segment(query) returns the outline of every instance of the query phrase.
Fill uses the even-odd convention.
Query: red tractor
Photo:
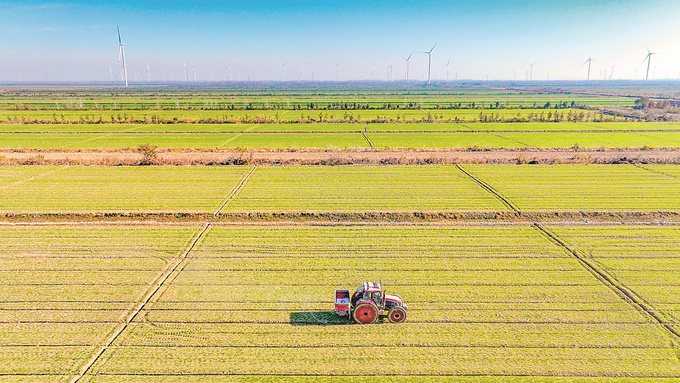
[[[364,282],[350,298],[350,290],[336,290],[335,297],[335,310],[338,315],[343,316],[350,316],[356,322],[360,324],[369,324],[374,323],[382,316],[386,316],[389,321],[393,323],[398,323],[403,322],[406,318],[406,311],[407,307],[400,296],[394,295],[385,295],[380,282]]]

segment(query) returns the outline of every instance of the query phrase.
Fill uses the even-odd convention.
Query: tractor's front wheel
[[[392,323],[399,323],[403,322],[406,318],[406,310],[402,307],[394,307],[389,310],[388,315],[388,320]]]
[[[360,324],[371,324],[376,322],[378,318],[378,308],[374,304],[370,303],[361,303],[354,308],[353,317],[356,322]]]

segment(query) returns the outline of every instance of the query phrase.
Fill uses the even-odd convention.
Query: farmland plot
[[[462,167],[489,184],[503,196],[513,202],[520,210],[528,212],[562,211],[571,212],[586,211],[619,212],[680,211],[677,192],[680,182],[677,178],[629,165],[554,165],[550,166],[508,165],[463,165]],[[657,167],[672,173],[678,165]],[[656,166],[646,165],[645,168],[655,170]]]
[[[441,166],[419,167],[399,166],[323,167],[295,166],[293,167],[259,167],[238,194],[227,205],[224,212],[430,212],[452,212],[507,211],[501,204],[453,166]]]
[[[0,246],[3,250],[0,256],[0,370],[1,380],[52,381],[66,381],[75,374],[123,321],[132,308],[172,260],[179,255],[197,229],[197,225],[156,227],[150,226],[0,226]]]
[[[677,226],[661,227],[629,226],[631,227],[612,227],[585,229],[579,228],[560,228],[554,229],[575,248],[581,251],[596,262],[623,284],[633,289],[646,302],[658,309],[667,321],[680,331],[680,302],[678,298],[680,294],[680,230]]]
[[[6,174],[8,179],[26,180],[22,182],[9,183],[0,189],[0,213],[45,213],[152,212],[187,212],[210,213],[216,211],[250,168],[245,167],[50,167],[3,167],[1,174]],[[34,177],[38,168],[45,176]]]
[[[543,376],[624,377],[680,377],[680,365],[665,333],[593,277],[572,256],[528,226],[490,227],[372,227],[251,227],[213,226],[197,248],[192,251],[184,268],[91,369],[96,381],[111,381],[148,375],[193,377],[232,374],[248,376],[364,374],[369,375]],[[331,313],[334,288],[352,288],[362,281],[383,277],[388,291],[404,296],[409,307],[409,319],[399,326],[385,323],[369,326],[345,325]]]

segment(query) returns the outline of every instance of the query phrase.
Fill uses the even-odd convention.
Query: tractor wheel
[[[356,322],[360,324],[371,324],[376,322],[378,318],[378,308],[374,304],[370,303],[362,303],[357,305],[353,313],[353,317]]]
[[[393,323],[399,323],[403,322],[406,318],[406,310],[402,307],[394,307],[388,311],[388,320]]]

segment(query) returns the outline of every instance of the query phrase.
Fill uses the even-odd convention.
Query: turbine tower
[[[530,73],[529,80],[532,81],[533,77],[533,69],[534,65],[538,62],[536,61],[534,62],[530,65]]]
[[[645,59],[648,63],[646,73],[645,81],[649,80],[648,79],[649,72],[650,68],[651,56],[658,53],[653,53],[648,50],[648,54],[643,61],[644,64]]]
[[[446,80],[449,81],[449,75],[450,63],[450,59],[449,59],[446,65]]]
[[[409,75],[410,63],[410,59],[413,53],[412,51],[406,59],[405,58],[406,64],[406,81],[408,84],[409,80]]]
[[[616,65],[612,65],[611,68],[610,74],[610,78],[608,79],[612,80],[613,78],[614,69]]]
[[[284,82],[284,68],[286,64],[285,63],[281,63],[280,65],[281,75],[281,82]]]
[[[436,42],[430,50],[426,52],[420,52],[423,53],[428,54],[428,77],[427,84],[430,85],[431,83],[431,63],[432,53],[436,46],[438,42]]]
[[[227,68],[228,74],[228,81],[231,82],[232,80],[232,73],[231,64],[229,63]]]
[[[123,75],[125,83],[125,86],[127,89],[128,85],[128,79],[126,63],[124,49],[125,44],[123,42],[122,44],[122,39],[120,33],[119,27],[117,26],[118,35],[119,39],[119,61],[122,65]]]
[[[588,64],[588,70],[587,77],[587,81],[589,81],[590,77],[591,68],[591,64],[593,60],[593,59],[589,57],[589,59],[585,61],[582,65],[583,67],[586,64]]]
[[[184,60],[183,64],[184,80],[186,83],[188,80],[188,73],[186,63]]]
[[[335,67],[336,77],[336,82],[339,82],[339,67],[341,62],[338,62]]]
[[[393,65],[391,62],[390,65],[386,68],[389,70],[388,75],[388,81],[392,81],[393,69]]]
[[[147,81],[151,82],[150,67],[148,61],[146,67],[147,77]]]

